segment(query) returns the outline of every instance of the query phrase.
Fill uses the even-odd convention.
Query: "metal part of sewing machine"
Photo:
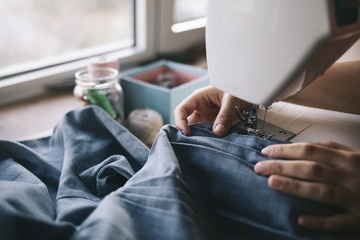
[[[248,109],[240,110],[236,105],[237,114],[240,120],[239,124],[234,125],[239,128],[245,129],[249,135],[253,135],[267,139],[269,139],[273,137],[280,140],[289,140],[296,135],[291,132],[276,126],[270,123],[266,122],[266,113],[270,107],[263,105],[260,107],[264,108],[264,116],[263,120],[259,119],[258,118],[259,105],[252,105],[252,109]]]
[[[242,1],[232,0],[226,1],[210,0],[208,9],[206,33],[206,47],[209,78],[212,85],[241,99],[256,105],[270,105],[275,102],[296,94],[321,75],[360,38],[360,1],[348,0],[262,0]],[[257,110],[253,108],[245,122],[251,130],[257,132],[256,119]]]

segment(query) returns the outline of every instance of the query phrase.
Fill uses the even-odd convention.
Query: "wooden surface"
[[[58,93],[49,92],[43,95],[21,101],[3,106],[0,106],[0,138],[12,140],[20,140],[40,137],[51,134],[53,128],[61,117],[67,112],[80,106],[74,97],[72,91],[66,91],[68,92]]]

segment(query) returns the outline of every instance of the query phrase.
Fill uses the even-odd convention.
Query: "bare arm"
[[[350,113],[360,114],[360,61],[353,61],[349,62],[342,62],[336,63],[326,71],[324,75],[320,77],[313,82],[296,95],[289,97],[285,101],[301,105]]]

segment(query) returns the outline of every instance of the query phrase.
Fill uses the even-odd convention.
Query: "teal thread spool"
[[[122,89],[119,83],[119,73],[116,69],[110,68],[93,68],[91,69],[84,69],[79,71],[75,73],[76,81],[75,79],[76,85],[74,89],[74,93],[75,97],[79,100],[82,105],[95,105],[100,107],[104,109],[112,117],[120,123],[123,123],[124,119],[124,105],[123,94]]]

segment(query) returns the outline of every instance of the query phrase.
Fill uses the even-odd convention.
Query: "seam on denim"
[[[274,138],[266,139],[256,136],[248,134],[243,129],[232,126],[229,133],[225,136],[223,137],[219,137],[212,132],[212,130],[207,129],[201,126],[209,126],[213,124],[207,123],[202,123],[200,124],[192,124],[191,123],[190,128],[195,128],[196,130],[205,132],[210,134],[212,136],[203,136],[201,135],[200,137],[212,138],[215,139],[220,140],[229,136],[230,135],[244,136],[248,137],[262,141],[262,143],[266,143],[266,145],[268,145],[267,143],[270,142],[275,144],[282,143],[290,143],[289,141],[285,141]],[[180,131],[174,127],[170,125],[169,127],[178,131]]]
[[[249,168],[253,168],[254,164],[249,163],[246,159],[243,159],[237,156],[231,154],[227,152],[216,149],[215,149],[205,146],[193,144],[184,143],[172,142],[172,145],[177,145],[181,146],[184,145],[192,147],[201,148],[202,148],[206,149],[210,151],[214,151],[219,153],[224,154],[239,161],[240,162],[245,164],[248,165]]]
[[[244,148],[248,150],[255,151],[259,153],[261,153],[260,152],[262,148],[256,149],[252,147],[244,145],[240,145],[242,144],[241,142],[237,143],[235,143],[220,139],[216,139],[209,137],[207,138],[212,140],[211,142],[217,141],[215,142],[221,142],[224,144],[233,146],[236,148],[240,148],[238,147]],[[196,140],[199,141],[195,143],[191,142],[187,142],[187,141],[182,142],[170,141],[172,143],[184,143],[193,144],[198,146],[202,146],[210,145],[209,143],[203,142],[200,143],[201,138],[205,138],[202,136],[193,136],[192,140]],[[223,150],[217,148],[218,150],[223,151]],[[213,145],[212,143],[211,145]],[[208,147],[210,146],[206,146]],[[204,145],[201,145],[202,144]]]

